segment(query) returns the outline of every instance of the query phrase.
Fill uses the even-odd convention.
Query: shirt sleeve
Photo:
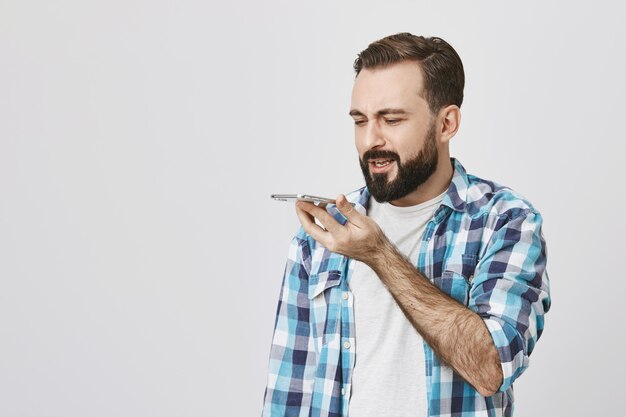
[[[310,334],[308,286],[310,266],[310,251],[306,239],[302,239],[297,235],[291,243],[281,286],[270,352],[267,385],[265,391],[262,417],[283,416],[299,416],[302,408],[310,407],[313,376],[308,374],[316,369],[309,365],[315,361],[315,352],[310,339]]]
[[[530,355],[544,328],[544,316],[550,307],[549,282],[546,270],[546,245],[541,231],[542,219],[540,214],[530,209],[525,209],[522,213],[511,219],[506,215],[499,216],[495,223],[494,231],[476,267],[472,284],[469,307],[482,317],[490,333],[500,357],[503,375],[503,382],[498,391],[506,391],[516,379],[528,367]]]

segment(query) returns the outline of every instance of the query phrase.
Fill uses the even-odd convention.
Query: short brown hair
[[[440,38],[417,36],[406,32],[389,36],[371,43],[367,48],[360,53],[354,63],[354,67],[357,77],[362,69],[381,67],[394,63],[404,61],[416,61],[420,66],[424,79],[424,97],[429,105],[431,112],[436,113],[446,105],[454,104],[460,107],[463,100],[464,78],[463,64],[458,54],[447,42]]]

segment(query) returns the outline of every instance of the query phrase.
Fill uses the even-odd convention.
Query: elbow
[[[477,390],[481,396],[485,397],[489,397],[497,393],[498,391],[497,389],[485,388],[481,387],[477,389]]]
[[[497,393],[502,385],[503,381],[503,375],[502,370],[500,366],[496,367],[490,373],[491,377],[484,381],[482,385],[476,388],[479,394],[485,397],[490,397]]]

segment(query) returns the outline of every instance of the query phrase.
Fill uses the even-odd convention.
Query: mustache
[[[386,150],[369,150],[364,153],[362,160],[365,162],[367,162],[372,159],[376,159],[380,158],[391,159],[395,161],[399,161],[400,159],[398,154],[392,151]]]

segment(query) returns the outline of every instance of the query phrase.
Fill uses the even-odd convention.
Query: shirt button
[[[345,395],[345,388],[341,388],[341,395]]]
[[[344,292],[342,296],[342,297],[344,300],[348,300],[349,296],[348,292]]]
[[[344,348],[346,349],[350,349],[351,345],[349,341],[345,341],[343,344]]]

